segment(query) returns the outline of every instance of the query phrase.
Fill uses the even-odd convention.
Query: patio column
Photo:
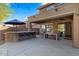
[[[31,31],[32,26],[30,22],[29,21],[27,27],[28,25],[28,31]]]
[[[53,27],[52,26],[53,30],[51,30],[55,33],[59,32],[58,31],[58,29],[57,25],[58,25],[56,20],[52,20],[51,22]]]
[[[68,39],[72,39],[72,26],[71,28],[72,24],[71,22],[66,22],[65,25],[65,37]]]
[[[73,18],[73,39],[74,45],[73,43],[74,47],[79,48],[79,11],[78,10],[74,13]]]

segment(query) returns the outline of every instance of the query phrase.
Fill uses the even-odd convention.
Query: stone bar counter
[[[32,32],[24,31],[18,31],[14,32],[6,32],[5,35],[5,41],[10,42],[14,42],[23,40],[36,37],[36,33],[31,31]]]

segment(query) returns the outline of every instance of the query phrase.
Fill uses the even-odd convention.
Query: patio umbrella
[[[25,23],[16,19],[12,19],[14,20],[11,20],[3,23],[6,24],[16,25],[16,29],[17,29],[17,25],[21,25],[25,24]]]

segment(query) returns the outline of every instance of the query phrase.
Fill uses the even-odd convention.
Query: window
[[[41,32],[45,33],[46,32],[45,28],[46,29],[45,25],[42,24],[40,30]]]
[[[45,10],[47,11],[55,8],[54,5],[53,5],[46,7]]]
[[[64,4],[65,3],[56,3],[55,6],[56,7]]]
[[[57,3],[53,5],[51,5],[45,8],[46,12],[47,11],[54,9],[55,9],[55,7],[65,4],[63,3]]]
[[[51,32],[52,28],[50,24],[46,25],[46,32]]]
[[[42,25],[42,29],[45,29],[45,25]]]

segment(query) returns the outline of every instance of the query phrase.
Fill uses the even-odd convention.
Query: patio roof
[[[56,15],[43,18],[39,18],[39,20],[32,21],[31,23],[42,23],[50,21],[54,19],[60,19],[65,17],[72,16],[74,12],[67,12],[69,13],[65,13]]]
[[[45,4],[38,8],[38,9],[42,9],[43,8],[51,5],[55,3],[47,3]]]

